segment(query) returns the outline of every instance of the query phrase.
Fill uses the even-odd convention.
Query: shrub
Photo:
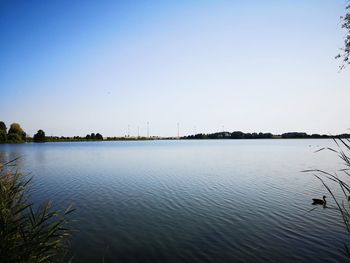
[[[38,130],[38,132],[34,135],[33,140],[35,142],[45,142],[46,140],[45,132],[42,130]]]

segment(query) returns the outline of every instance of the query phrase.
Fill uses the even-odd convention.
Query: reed
[[[344,166],[340,169],[338,171],[330,172],[318,169],[304,170],[304,172],[312,173],[322,184],[331,196],[334,201],[336,205],[336,209],[339,211],[341,219],[343,222],[347,232],[350,234],[350,140],[338,137],[333,138],[334,143],[335,141],[336,148],[321,148],[315,152],[318,152],[326,150],[338,155]],[[345,247],[346,254],[350,257],[350,250],[346,244]]]
[[[47,202],[40,205],[30,203],[28,197],[31,179],[23,175],[16,170],[15,160],[4,164],[0,164],[0,262],[60,262],[67,259],[69,245],[69,241],[72,231],[68,228],[70,219],[68,215],[74,211],[71,206],[64,211],[58,211],[53,209],[51,202]]]

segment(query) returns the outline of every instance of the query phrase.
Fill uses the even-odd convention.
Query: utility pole
[[[147,120],[147,136],[149,139],[149,122]]]
[[[178,122],[177,124],[177,136],[178,140],[180,137],[179,124]]]
[[[130,137],[130,125],[128,125],[128,137]]]
[[[138,132],[138,139],[140,137],[139,130],[139,126],[137,126]]]

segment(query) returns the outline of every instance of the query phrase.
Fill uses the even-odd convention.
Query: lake
[[[31,198],[35,203],[51,199],[56,207],[63,208],[72,203],[77,210],[72,215],[75,232],[72,241],[73,262],[102,262],[103,257],[107,262],[297,262],[339,262],[348,259],[343,254],[344,243],[350,241],[338,212],[331,208],[335,204],[321,184],[313,175],[299,172],[306,169],[317,168],[335,171],[343,167],[341,161],[331,152],[314,153],[317,149],[335,145],[331,140],[281,140],[213,140],[179,141],[88,142],[0,145],[0,160],[10,160],[16,157],[21,157],[17,162],[22,173],[34,175]],[[326,194],[330,208],[319,207],[312,212],[311,198],[319,198]]]

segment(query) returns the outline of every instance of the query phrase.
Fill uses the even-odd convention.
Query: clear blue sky
[[[43,128],[50,135],[84,135],[91,132],[100,132],[104,135],[125,135],[130,124],[131,135],[135,135],[139,126],[141,135],[146,133],[146,121],[150,122],[151,135],[171,136],[176,134],[179,121],[181,135],[197,132],[212,132],[221,130],[223,125],[226,130],[257,131],[279,133],[290,131],[304,131],[310,133],[338,133],[349,132],[350,122],[346,114],[350,112],[350,68],[340,73],[338,69],[340,61],[334,59],[342,45],[345,32],[340,29],[340,17],[345,11],[346,0],[234,1],[127,1],[30,1],[0,0],[0,117],[8,126],[13,122],[19,122],[30,135]]]

